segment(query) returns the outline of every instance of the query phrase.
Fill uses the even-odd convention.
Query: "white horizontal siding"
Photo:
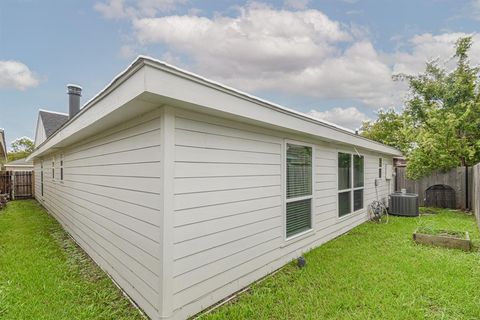
[[[161,196],[161,122],[159,110],[134,119],[130,121],[61,151],[64,156],[64,180],[60,182],[60,152],[55,154],[55,181],[52,177],[52,160],[50,156],[46,157],[44,163],[44,197],[40,197],[40,165],[38,160],[35,164],[36,181],[35,185],[37,198],[62,224],[88,254],[118,282],[122,287],[144,310],[151,318],[157,318],[159,297],[161,261],[159,261],[160,246]]]
[[[314,141],[211,117],[183,112],[176,119],[175,141],[174,220],[174,274],[173,283],[175,318],[182,319],[192,315],[276,269],[303,252],[321,244],[349,230],[366,220],[366,209],[342,218],[338,218],[337,163],[337,153],[347,148],[319,141]],[[284,240],[284,202],[282,152],[285,139],[300,140],[315,145],[314,212],[314,232],[289,242]],[[365,156],[365,208],[375,197],[374,181],[378,172],[378,155],[360,150]],[[380,197],[386,197],[388,190],[386,180],[378,188]],[[347,152],[356,153],[352,147]]]
[[[275,137],[222,125],[217,122],[200,121],[183,117],[177,117],[175,134],[174,235],[174,277],[173,282],[174,300],[174,308],[177,309],[202,297],[223,286],[227,278],[231,278],[231,274],[247,265],[256,266],[260,261],[264,253],[269,253],[272,242],[279,242],[281,238],[282,212],[281,201],[283,193],[281,186],[281,160],[282,140]]]

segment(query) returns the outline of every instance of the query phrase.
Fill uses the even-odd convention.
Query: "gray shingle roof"
[[[68,121],[68,115],[64,114],[63,114],[41,110],[39,114],[42,120],[46,135],[47,139],[49,137],[56,131],[65,123]]]

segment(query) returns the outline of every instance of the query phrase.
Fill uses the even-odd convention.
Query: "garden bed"
[[[434,229],[423,227],[419,227],[413,234],[413,238],[416,243],[425,245],[429,245],[462,250],[467,251],[471,251],[471,241],[468,232],[447,230],[439,229]]]

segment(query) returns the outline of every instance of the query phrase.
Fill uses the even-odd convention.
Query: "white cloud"
[[[424,70],[425,60],[437,57],[443,60],[451,58],[454,52],[453,44],[464,33],[424,34],[416,35],[407,41],[405,46],[390,52],[378,51],[369,39],[370,35],[367,28],[356,25],[346,25],[331,19],[319,10],[307,9],[308,1],[300,0],[284,0],[285,9],[279,9],[257,2],[250,2],[243,7],[236,7],[236,12],[229,11],[229,15],[217,13],[210,17],[202,16],[196,11],[183,15],[165,14],[168,10],[173,10],[185,0],[139,0],[135,3],[127,0],[109,0],[108,5],[112,7],[110,16],[127,17],[133,26],[129,46],[123,47],[121,53],[124,57],[132,54],[131,48],[147,48],[151,45],[160,44],[167,49],[159,55],[195,72],[248,92],[275,91],[324,99],[357,101],[372,108],[399,106],[407,89],[407,84],[392,81],[392,75],[398,73],[414,74]],[[472,62],[480,61],[480,36],[475,34],[472,52]]]
[[[240,9],[238,16],[230,17],[218,15],[211,18],[195,16],[170,16],[155,18],[134,19],[133,25],[138,40],[143,44],[161,43],[166,45],[174,52],[191,57],[194,62],[193,68],[198,72],[247,91],[280,90],[296,94],[331,99],[357,99],[371,107],[389,106],[395,101],[396,91],[392,90],[395,86],[391,79],[392,71],[383,61],[369,41],[357,39],[366,32],[358,33],[358,27],[348,28],[330,19],[318,10],[291,11],[274,9],[265,5],[252,4]],[[340,43],[347,43],[346,48],[340,50]]]
[[[397,100],[394,89],[395,85],[391,79],[391,69],[381,61],[371,42],[356,42],[339,55],[326,58],[319,63],[306,67],[299,72],[283,74],[283,77],[269,79],[269,82],[264,79],[244,79],[243,86],[253,85],[257,88],[271,90],[277,88],[297,94],[327,99],[356,99],[375,108],[388,105]]]
[[[314,117],[327,122],[336,124],[342,127],[349,129],[353,131],[360,128],[363,121],[369,120],[366,114],[354,107],[342,108],[337,107],[326,111],[311,110],[308,114]]]
[[[0,61],[0,89],[11,89],[24,90],[28,88],[37,86],[39,83],[39,81],[32,71],[26,65],[22,63],[17,61]]]
[[[393,64],[393,73],[398,73],[415,74],[424,70],[425,66],[425,62],[429,60],[438,59],[442,62],[452,62],[451,58],[455,55],[454,45],[460,37],[472,36],[473,43],[470,54],[472,63],[480,64],[480,34],[452,33],[447,33],[436,35],[429,33],[419,35],[416,35],[409,40],[411,50],[407,51],[398,51],[386,57]]]
[[[178,5],[186,2],[188,0],[108,0],[105,2],[98,2],[94,4],[94,9],[101,13],[106,19],[118,19],[130,17],[152,17],[159,13],[171,12],[176,9]]]

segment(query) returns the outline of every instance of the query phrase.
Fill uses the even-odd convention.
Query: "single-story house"
[[[35,164],[36,198],[64,227],[78,243],[152,319],[185,319],[216,303],[284,265],[304,252],[344,233],[367,220],[367,205],[376,199],[386,201],[389,192],[393,191],[391,167],[393,157],[402,155],[399,151],[306,115],[263,100],[148,57],[141,56],[80,109],[79,99],[81,88],[69,85],[70,118],[62,127],[39,144],[31,156]]]
[[[34,165],[33,160],[28,160],[27,162],[27,158],[21,158],[23,159],[19,159],[12,161],[9,162],[4,165],[6,171],[18,172],[19,171],[33,171]]]
[[[0,127],[0,169],[2,169],[2,164],[6,162],[7,160],[7,146],[5,140],[5,134],[4,129],[1,129]]]

